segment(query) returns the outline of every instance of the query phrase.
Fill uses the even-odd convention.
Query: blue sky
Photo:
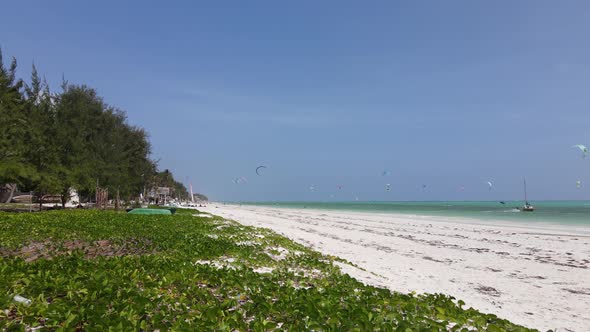
[[[28,76],[33,61],[56,91],[63,73],[70,83],[84,83],[97,89],[107,102],[126,111],[130,122],[148,129],[161,168],[170,168],[181,181],[192,182],[195,189],[219,200],[379,200],[513,199],[522,196],[522,177],[526,174],[532,199],[590,199],[590,157],[585,160],[570,145],[590,143],[590,41],[590,3],[583,1],[434,1],[376,2],[319,1],[179,2],[134,2],[14,1],[1,5],[0,42],[5,57],[17,56],[21,76]],[[256,176],[254,169],[261,163],[269,167],[263,177]],[[242,175],[250,180],[237,186],[231,180]],[[393,171],[391,176],[381,177],[384,168]],[[486,181],[493,180],[494,188],[489,192]],[[386,182],[392,184],[390,193],[384,190]],[[576,190],[577,179],[586,185]]]

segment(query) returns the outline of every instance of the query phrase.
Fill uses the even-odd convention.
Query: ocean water
[[[507,201],[503,204],[497,201],[433,201],[431,202],[258,202],[254,203],[250,202],[241,204],[295,208],[323,209],[328,210],[405,214],[451,217],[476,218],[482,220],[492,220],[512,221],[530,223],[544,223],[579,226],[590,226],[590,201],[539,201],[531,202],[535,208],[535,212],[522,212],[517,209],[523,205],[523,201]]]

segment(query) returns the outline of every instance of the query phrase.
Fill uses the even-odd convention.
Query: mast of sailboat
[[[527,194],[526,183],[526,178],[523,178],[524,182],[524,190],[525,200],[525,204],[528,204]]]

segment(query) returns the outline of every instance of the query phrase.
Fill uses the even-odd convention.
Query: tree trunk
[[[70,194],[70,190],[68,186],[68,189],[62,192],[61,199],[62,208],[65,208],[65,206],[67,202],[71,197]]]
[[[10,203],[10,202],[12,199],[17,186],[16,184],[7,184],[7,186],[9,186],[11,191],[5,203]]]

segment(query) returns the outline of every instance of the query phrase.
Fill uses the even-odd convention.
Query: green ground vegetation
[[[133,215],[111,211],[64,210],[35,213],[0,213],[0,330],[25,330],[42,326],[47,330],[118,330],[271,331],[275,330],[292,331],[312,330],[319,331],[530,331],[500,318],[466,308],[463,302],[441,294],[418,295],[397,293],[365,285],[342,273],[335,263],[336,258],[323,255],[265,229],[249,227],[208,214],[180,209],[173,215]],[[29,305],[13,301],[16,294],[31,300]]]

